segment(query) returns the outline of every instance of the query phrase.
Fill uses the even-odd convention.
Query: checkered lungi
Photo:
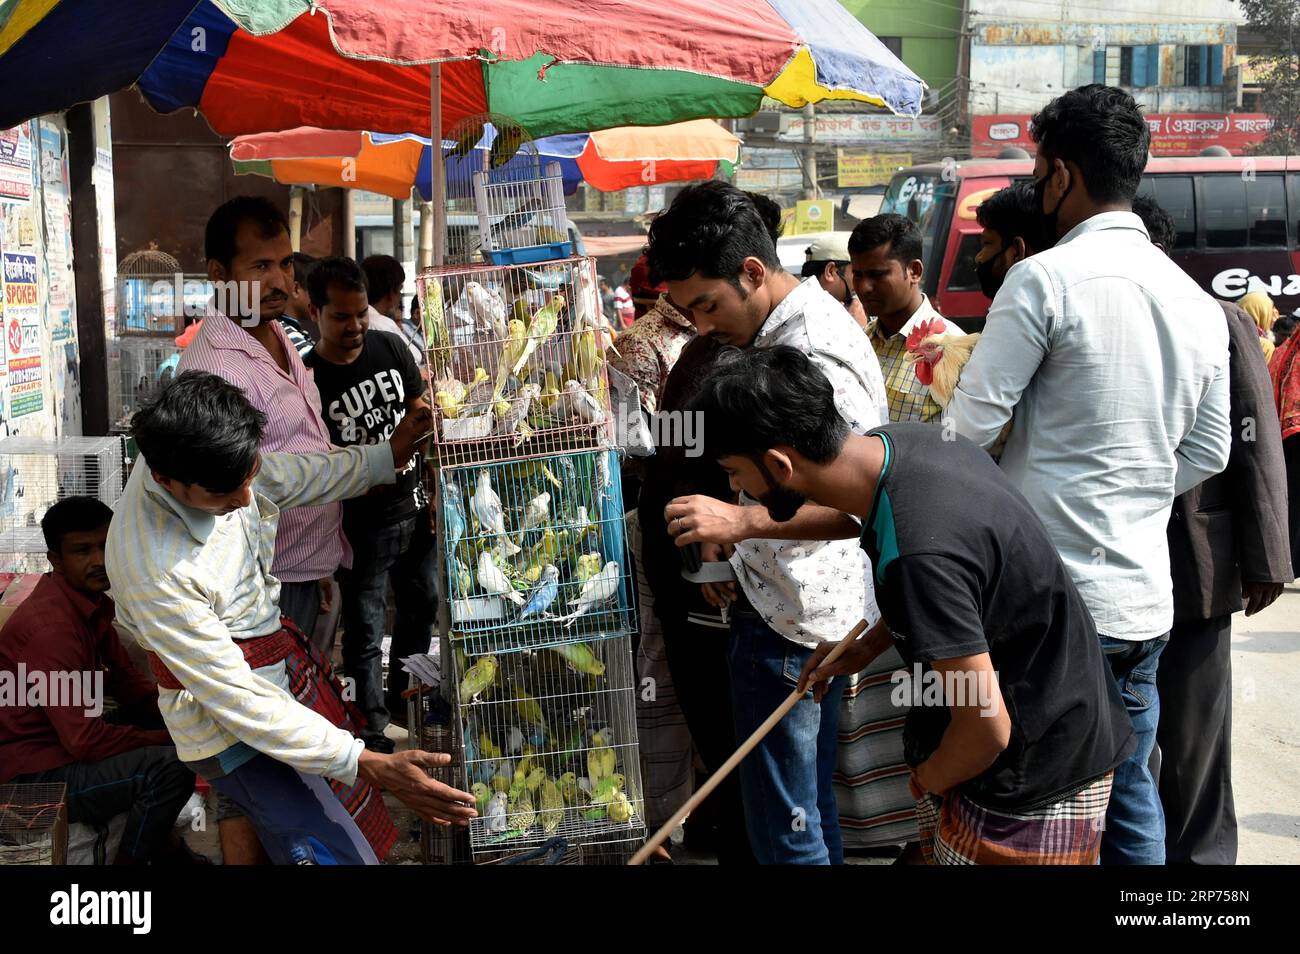
[[[1080,790],[1054,803],[1017,813],[1000,812],[979,806],[955,790],[944,797],[925,792],[917,801],[921,844],[926,863],[940,865],[982,865],[1005,864],[1049,865],[1091,865],[1097,863],[1113,775],[1109,772]]]

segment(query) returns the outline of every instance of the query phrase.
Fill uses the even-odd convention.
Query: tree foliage
[[[1266,40],[1269,45],[1265,50],[1252,55],[1252,64],[1263,91],[1261,99],[1263,110],[1274,119],[1274,127],[1256,151],[1262,154],[1291,155],[1300,139],[1300,58],[1297,54],[1296,44],[1300,39],[1300,0],[1238,0],[1248,20],[1247,28]]]

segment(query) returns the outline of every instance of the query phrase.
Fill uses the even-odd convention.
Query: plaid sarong
[[[357,735],[366,720],[360,710],[345,698],[342,685],[333,673],[330,663],[288,617],[281,617],[281,630],[262,637],[234,641],[242,651],[251,668],[259,668],[284,661],[289,691],[298,702],[327,719],[333,725]],[[326,779],[329,785],[381,862],[395,844],[397,832],[384,804],[381,792],[359,777],[354,785],[348,786],[334,779]],[[183,686],[155,654],[149,653],[150,665],[160,687],[179,691]]]
[[[1077,792],[1054,803],[1019,813],[998,812],[977,805],[956,791],[943,798],[927,792],[917,799],[921,846],[927,865],[982,865],[1005,864],[1045,865],[1091,865],[1097,863],[1113,775],[1109,772]]]

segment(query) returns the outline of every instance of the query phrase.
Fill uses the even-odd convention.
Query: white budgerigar
[[[602,606],[616,596],[619,592],[621,576],[620,567],[617,561],[608,561],[596,576],[584,583],[577,600],[574,611],[565,617],[564,627],[569,628],[576,619]]]
[[[479,555],[478,568],[478,582],[481,588],[491,595],[503,597],[518,606],[523,606],[526,598],[513,587],[504,573],[495,563],[492,558],[492,551],[485,550]]]
[[[507,816],[508,794],[504,792],[496,792],[488,803],[486,811],[486,828],[489,833],[497,834],[504,833],[507,829]]]
[[[528,501],[525,507],[523,527],[524,532],[543,526],[549,517],[549,507],[552,495],[548,492],[544,491]]]
[[[521,550],[506,535],[503,510],[500,498],[493,488],[489,471],[483,468],[479,474],[476,491],[470,501],[471,507],[483,533],[500,536],[502,551],[508,555],[518,554]]]
[[[506,307],[499,295],[487,289],[479,283],[471,281],[466,283],[464,290],[475,325],[476,332],[484,336],[490,336],[498,341],[503,340],[508,336],[506,317]]]
[[[565,382],[564,387],[567,407],[571,416],[575,419],[588,424],[601,424],[605,419],[605,412],[599,403],[582,384],[575,380],[571,379]]]

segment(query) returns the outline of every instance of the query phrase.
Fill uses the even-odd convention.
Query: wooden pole
[[[442,65],[434,62],[431,66],[430,92],[431,110],[431,190],[434,219],[432,264],[437,267],[445,264],[446,218],[446,180],[445,163],[442,147],[442,100],[441,91]]]
[[[797,687],[786,699],[679,810],[646,843],[629,861],[629,865],[642,865],[656,848],[665,842],[676,828],[743,760],[805,695]],[[867,621],[861,620],[835,647],[820,665],[825,666],[835,662],[867,628]]]

